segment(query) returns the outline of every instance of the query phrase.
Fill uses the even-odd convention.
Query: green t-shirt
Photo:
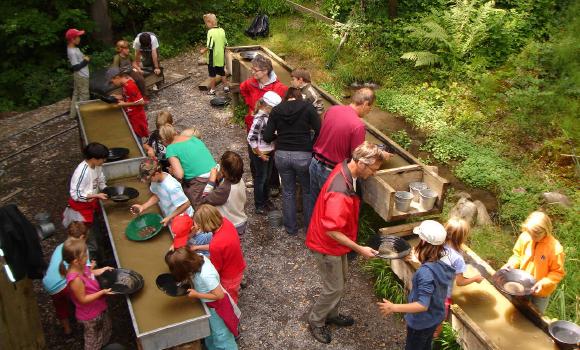
[[[211,63],[211,66],[216,67],[223,67],[225,63],[224,64],[225,47],[228,45],[224,29],[219,27],[215,27],[208,30],[207,37],[207,41],[206,45],[209,50],[208,57],[208,63]],[[213,57],[209,57],[210,54]]]
[[[208,149],[202,141],[192,136],[189,140],[168,145],[166,155],[167,158],[174,157],[178,158],[184,171],[184,179],[189,180],[211,171],[211,170],[216,164],[215,160]]]

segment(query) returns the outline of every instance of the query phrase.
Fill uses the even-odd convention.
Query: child
[[[94,220],[94,215],[99,204],[99,200],[107,200],[107,194],[99,192],[106,187],[106,181],[102,169],[102,165],[107,159],[109,152],[107,147],[99,143],[89,143],[83,150],[85,160],[77,166],[72,176],[69,189],[70,197],[68,201],[68,206],[64,209],[62,225],[67,228],[72,221],[80,221],[86,224],[90,228]],[[95,235],[89,233],[87,243],[89,247],[91,255],[98,261],[100,258]]]
[[[273,91],[268,91],[257,102],[252,124],[248,133],[247,140],[252,152],[249,153],[250,161],[254,164],[254,168],[256,173],[253,180],[254,188],[255,210],[257,214],[265,214],[270,193],[270,185],[269,180],[272,172],[273,164],[273,159],[270,159],[269,154],[274,151],[274,144],[263,141],[263,134],[268,122],[268,116],[273,107],[277,106],[281,101],[281,97]]]
[[[93,269],[85,264],[87,257],[87,247],[84,240],[74,239],[68,239],[63,243],[62,254],[63,260],[59,267],[61,275],[66,276],[66,282],[71,294],[71,298],[76,308],[75,313],[77,320],[84,326],[84,350],[100,350],[108,343],[111,336],[111,321],[107,311],[107,303],[103,296],[111,293],[111,289],[101,289],[98,282],[95,277],[112,268],[106,267],[99,269]],[[65,262],[69,264],[68,269],[65,266]]]
[[[156,129],[149,136],[147,142],[143,146],[146,153],[149,158],[156,159],[160,162],[164,171],[166,171],[168,167],[168,161],[166,157],[166,147],[163,143],[160,136],[159,131],[162,126],[166,124],[173,125],[174,121],[171,113],[167,111],[162,111],[158,113],[156,120]]]
[[[44,289],[50,294],[54,306],[56,310],[56,314],[63,327],[65,335],[70,335],[72,331],[69,318],[69,291],[67,287],[66,279],[59,273],[59,266],[63,259],[62,250],[64,242],[56,247],[51,257],[49,265],[45,275],[42,281]],[[82,222],[75,221],[69,224],[67,232],[69,239],[79,239],[85,241],[87,236],[88,231],[86,225]],[[87,258],[87,266],[92,265]]]
[[[548,215],[539,211],[531,213],[522,225],[522,232],[515,244],[512,254],[504,268],[508,268],[521,269],[528,272],[536,279],[536,283],[532,288],[531,302],[538,310],[540,314],[543,314],[548,305],[550,296],[554,291],[559,283],[565,275],[564,264],[564,255],[563,248],[559,242],[552,234],[552,222]]]
[[[130,50],[129,42],[125,40],[119,40],[116,44],[116,50],[117,54],[114,56],[113,61],[110,67],[115,68],[128,73],[137,85],[144,99],[147,99],[147,90],[145,80],[143,74],[138,70],[133,68],[133,58],[131,57]]]
[[[127,73],[115,68],[111,68],[107,73],[107,76],[113,85],[117,87],[122,87],[122,96],[114,95],[119,101],[117,105],[119,107],[123,107],[135,134],[141,139],[149,136],[149,133],[146,114],[144,109],[145,101],[140,92],[134,80]]]
[[[205,347],[209,350],[225,349],[232,350],[237,350],[238,348],[234,337],[239,335],[238,330],[240,312],[220,283],[220,276],[210,260],[184,247],[174,250],[167,253],[165,260],[172,274],[177,281],[193,281],[193,288],[189,289],[188,298],[198,298],[209,307],[210,317],[209,316],[210,335],[204,339]]]
[[[174,219],[171,224],[171,230],[174,235],[174,240],[170,250],[178,249],[184,246],[207,246],[207,249],[203,250],[198,250],[197,252],[205,256],[209,256],[209,244],[213,235],[213,232],[200,232],[199,229],[190,216],[186,215],[181,215]]]
[[[319,116],[323,114],[324,108],[323,102],[316,90],[312,87],[311,82],[311,77],[309,72],[304,68],[298,68],[293,70],[291,74],[291,85],[295,88],[300,89],[304,100],[312,103],[316,110]]]
[[[218,79],[216,76],[220,76],[223,84],[225,93],[230,92],[224,67],[225,65],[225,47],[228,45],[225,33],[223,28],[218,27],[216,15],[212,13],[208,13],[203,16],[204,23],[208,29],[206,47],[200,49],[200,54],[205,54],[209,49],[208,60],[208,71],[210,79],[210,90],[208,91],[208,95],[215,95],[215,89]]]
[[[82,30],[73,29],[68,29],[65,35],[67,43],[67,54],[73,73],[74,86],[73,93],[71,100],[70,117],[75,118],[77,114],[76,111],[76,103],[82,101],[89,100],[90,97],[89,92],[89,69],[88,64],[90,60],[90,57],[83,54],[77,46],[80,44],[80,37],[86,32]]]
[[[220,212],[225,217],[233,223],[239,235],[244,234],[247,224],[247,216],[244,209],[246,201],[246,187],[244,181],[242,181],[243,169],[243,161],[240,155],[231,151],[226,151],[221,158],[219,166],[219,171],[216,166],[212,170],[206,189],[202,195],[201,204],[209,204],[215,206]]]
[[[450,265],[449,261],[443,262],[442,258],[446,257],[444,245],[446,238],[445,228],[438,222],[431,220],[426,220],[414,229],[414,233],[418,234],[421,240],[415,249],[418,259],[422,264],[415,273],[412,280],[412,288],[408,297],[409,304],[394,304],[384,298],[382,303],[378,303],[381,313],[385,316],[397,312],[408,313],[404,316],[407,324],[406,350],[430,350],[434,332],[438,325],[445,319],[445,298],[456,271]]]
[[[201,139],[201,133],[197,128],[193,127],[183,130],[180,134],[181,136],[190,137],[194,137],[198,139]]]
[[[164,216],[161,222],[166,227],[176,217],[181,215],[192,216],[193,212],[191,204],[183,191],[181,184],[169,174],[162,171],[158,162],[153,159],[147,159],[140,163],[139,172],[139,177],[141,182],[149,182],[152,195],[144,204],[135,204],[131,207],[133,214],[138,214],[144,211],[153,205],[158,204]]]

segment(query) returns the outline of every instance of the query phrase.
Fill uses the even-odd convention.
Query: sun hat
[[[193,224],[193,220],[190,216],[185,214],[186,215],[181,215],[174,218],[173,219],[170,226],[171,230],[174,235],[174,239],[173,244],[174,249],[178,249],[182,247],[186,246]]]
[[[418,226],[413,229],[413,233],[417,234],[421,239],[432,245],[441,245],[445,243],[447,235],[446,231],[443,225],[437,221],[431,220],[425,220]]]
[[[76,38],[77,37],[85,34],[85,32],[84,30],[80,30],[73,28],[69,29],[68,29],[65,34],[65,37],[67,41],[70,41]]]
[[[263,95],[262,99],[266,104],[272,107],[274,107],[281,103],[282,99],[278,94],[273,91],[268,91]]]
[[[138,176],[139,180],[149,180],[153,174],[154,175],[157,172],[161,171],[161,166],[160,166],[158,161],[154,160],[155,159],[148,158],[140,163],[139,168],[139,174]]]

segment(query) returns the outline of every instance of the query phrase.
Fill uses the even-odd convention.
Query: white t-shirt
[[[69,61],[72,67],[73,66],[82,63],[84,60],[84,55],[77,46],[73,48],[67,47],[67,54]],[[82,77],[89,78],[89,68],[87,64],[85,67],[81,68],[78,72],[78,74]]]
[[[71,179],[69,192],[72,199],[79,202],[88,202],[89,200],[88,195],[98,193],[106,187],[106,180],[101,166],[95,166],[95,168],[91,168],[87,162],[83,161],[78,165],[73,174]]]
[[[151,40],[151,48],[153,49],[157,49],[160,47],[159,46],[158,40],[154,33],[148,32],[146,33],[150,34]],[[133,44],[133,48],[136,50],[140,50],[141,49],[141,45],[139,41],[139,36],[144,33],[139,33],[134,40]]]
[[[189,201],[184,192],[180,183],[173,177],[169,174],[164,172],[165,178],[160,183],[154,182],[151,183],[150,188],[151,192],[155,194],[159,199],[159,205],[165,217],[168,216],[180,206]],[[193,209],[191,206],[184,212],[189,216],[193,216]]]

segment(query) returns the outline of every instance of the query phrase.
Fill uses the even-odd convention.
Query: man
[[[159,58],[158,51],[159,45],[157,37],[153,33],[146,32],[138,34],[133,43],[133,47],[135,50],[135,59],[132,66],[139,72],[143,73],[141,66],[147,71],[151,72],[152,71],[157,75],[161,75],[161,68],[159,62]]]
[[[306,237],[306,245],[313,252],[322,281],[322,290],[311,311],[308,318],[310,331],[316,340],[323,343],[330,343],[331,339],[330,331],[325,324],[334,324],[338,326],[350,326],[354,324],[353,318],[346,315],[339,314],[338,307],[345,289],[347,268],[347,254],[352,250],[366,258],[373,258],[378,252],[367,246],[361,246],[356,244],[360,204],[360,186],[357,182],[358,179],[364,180],[376,174],[385,158],[385,154],[378,146],[365,141],[354,150],[351,160],[340,163],[334,168],[320,192],[319,199],[316,203]]]
[[[355,148],[364,142],[366,129],[364,123],[361,119],[370,112],[372,104],[374,103],[375,97],[373,90],[368,88],[362,88],[356,92],[352,98],[352,102],[348,105],[336,105],[329,108],[325,114],[320,133],[313,148],[314,154],[309,168],[310,178],[310,191],[312,198],[312,203],[316,203],[318,195],[327,178],[336,165],[349,158]]]

